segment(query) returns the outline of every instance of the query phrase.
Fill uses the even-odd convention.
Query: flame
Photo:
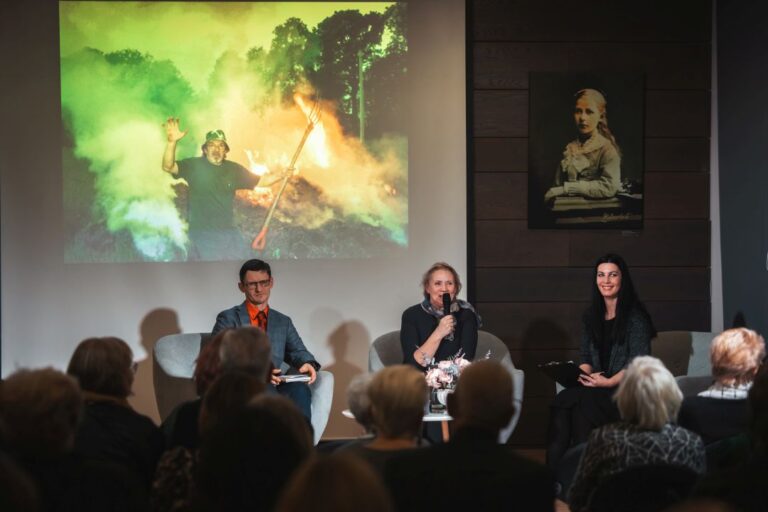
[[[249,168],[250,172],[258,176],[262,176],[269,173],[269,169],[266,165],[256,162],[252,151],[248,149],[244,149],[246,154],[249,162]],[[256,155],[258,158],[258,153]]]
[[[274,198],[273,190],[269,187],[261,187],[257,186],[252,190],[240,190],[236,191],[236,197],[237,197],[251,204],[264,208],[269,208]]]
[[[326,169],[330,167],[330,153],[328,149],[326,133],[322,121],[317,121],[311,134],[306,142],[306,146],[315,163],[320,167]],[[312,109],[306,105],[301,95],[297,93],[294,96],[294,101],[300,108],[309,120]]]

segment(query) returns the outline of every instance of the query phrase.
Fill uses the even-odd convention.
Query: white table
[[[454,418],[447,413],[434,413],[430,412],[423,415],[423,422],[441,422],[442,437],[445,442],[449,441],[450,434],[448,426],[448,422],[452,421]],[[343,409],[342,415],[350,419],[354,419],[354,416],[349,409]]]

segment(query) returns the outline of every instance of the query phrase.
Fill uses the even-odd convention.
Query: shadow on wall
[[[136,411],[151,418],[157,424],[161,423],[154,392],[153,377],[153,353],[156,341],[165,335],[181,333],[177,313],[173,310],[165,308],[159,308],[149,312],[143,319],[140,325],[140,342],[147,355],[138,365],[133,386],[133,395],[129,398],[129,402]]]
[[[342,323],[330,333],[327,342],[335,361],[323,368],[334,374],[334,395],[328,425],[324,434],[325,438],[357,437],[363,434],[362,429],[355,421],[342,416],[342,411],[347,408],[346,392],[350,382],[354,377],[364,372],[366,365],[371,340],[369,332],[360,321],[347,321]]]

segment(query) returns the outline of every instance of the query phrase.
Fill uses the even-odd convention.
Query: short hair
[[[423,373],[408,365],[394,365],[383,368],[374,375],[368,388],[368,395],[370,402],[371,418],[377,434],[390,439],[416,436],[420,429],[428,396],[427,385]]]
[[[450,414],[455,418],[458,428],[467,426],[495,433],[507,426],[514,413],[513,398],[513,382],[510,373],[499,362],[491,360],[483,360],[472,363],[464,369],[458,382],[454,393],[449,396],[448,406]]]
[[[373,512],[389,512],[394,510],[392,500],[381,478],[368,463],[353,455],[341,453],[336,453],[326,456],[321,456],[310,459],[297,471],[284,490],[275,512],[304,512],[311,510],[318,512],[356,512],[364,509]]]
[[[226,330],[221,341],[219,349],[220,371],[225,371],[233,369],[239,369],[251,372],[265,383],[268,379],[272,356],[269,338],[263,330],[255,327],[241,327],[239,328]]]
[[[427,295],[426,288],[433,273],[439,270],[445,270],[451,273],[453,277],[457,295],[461,291],[462,285],[458,272],[450,265],[444,262],[436,262],[426,271],[422,278],[421,283],[422,288],[425,298]]]
[[[133,354],[127,343],[118,337],[95,337],[86,339],[78,344],[69,362],[66,373],[76,378],[82,390],[120,398],[125,398],[130,395],[133,382]]]
[[[683,396],[674,377],[659,359],[649,356],[639,356],[632,360],[625,373],[614,397],[622,419],[627,422],[635,424],[642,428],[652,430],[659,430],[668,423],[676,421]]]
[[[272,510],[278,495],[296,469],[312,452],[312,442],[306,420],[296,406],[283,396],[262,394],[238,414],[223,420],[202,436],[195,475],[195,487],[197,491],[197,501],[201,510]]]
[[[224,419],[235,415],[241,411],[257,396],[265,391],[267,385],[265,381],[253,374],[239,370],[231,370],[223,373],[212,383],[206,392],[202,402],[199,420],[199,431],[203,433],[209,430]]]
[[[368,432],[372,430],[371,406],[368,389],[374,374],[368,373],[364,373],[356,376],[352,379],[347,389],[347,403],[350,410],[356,421]]]
[[[751,329],[740,327],[726,330],[713,339],[710,346],[710,357],[712,369],[712,374],[718,383],[725,385],[735,385],[744,384],[752,381],[756,371],[765,356],[765,343],[763,337]]]
[[[228,330],[223,330],[215,335],[212,339],[203,345],[195,362],[195,367],[193,375],[198,396],[203,396],[210,385],[218,376],[220,371],[220,347],[224,336]]]
[[[9,446],[23,455],[42,456],[61,455],[71,450],[77,426],[83,406],[83,397],[75,379],[51,368],[33,370],[19,370],[7,378],[0,386],[0,415],[4,428],[5,440]]]
[[[269,264],[262,260],[258,259],[251,259],[242,264],[239,273],[239,278],[241,283],[245,283],[245,276],[248,271],[262,272],[266,272],[272,278],[271,268]]]

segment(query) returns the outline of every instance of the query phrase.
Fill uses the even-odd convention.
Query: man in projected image
[[[212,331],[212,336],[225,329],[246,326],[254,326],[266,331],[272,346],[272,356],[274,368],[271,381],[279,393],[288,397],[296,403],[307,418],[311,419],[311,394],[307,384],[300,382],[290,383],[282,382],[280,378],[280,366],[284,361],[291,367],[288,373],[298,372],[309,376],[309,385],[316,380],[316,372],[320,367],[314,356],[308,351],[289,317],[271,308],[268,302],[274,282],[269,264],[261,260],[252,259],[245,262],[240,269],[238,288],[245,296],[245,302],[219,313]]]
[[[224,132],[219,129],[207,132],[202,149],[203,156],[176,160],[176,145],[188,132],[181,130],[179,119],[169,117],[164,125],[167,138],[162,163],[162,170],[182,178],[188,183],[188,198],[190,253],[191,259],[215,260],[241,257],[248,250],[250,243],[235,225],[233,210],[236,189],[251,189],[258,184],[259,178],[238,163],[226,160],[229,149]]]

